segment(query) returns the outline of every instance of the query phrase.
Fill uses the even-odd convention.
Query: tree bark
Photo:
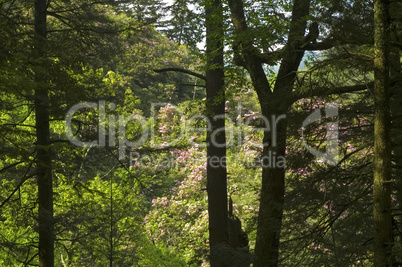
[[[223,28],[222,24],[223,17],[222,4],[220,0],[207,1],[206,8],[206,40],[207,66],[206,81],[207,103],[207,115],[210,125],[207,134],[207,186],[208,202],[209,224],[210,262],[212,267],[223,266],[230,266],[221,260],[224,255],[219,255],[224,253],[223,247],[229,243],[228,222],[227,187],[226,154],[225,121],[224,117],[225,113],[224,74],[223,67]],[[221,116],[218,118],[214,117],[217,115]]]
[[[389,42],[390,38],[389,31],[389,0],[375,0],[374,5],[375,40],[374,81],[374,161],[373,204],[374,232],[374,266],[392,266],[392,246],[393,242],[392,227],[391,202],[391,186],[390,182],[391,172],[391,152],[390,131],[389,70]]]
[[[44,267],[54,267],[54,236],[53,213],[53,195],[51,165],[51,157],[49,141],[50,136],[49,123],[49,103],[46,68],[45,61],[45,50],[47,30],[46,27],[46,20],[47,0],[35,0],[35,17],[34,24],[35,34],[35,57],[38,67],[35,72],[35,79],[36,83],[35,94],[35,103],[36,137],[37,138],[36,147],[37,180],[38,186],[38,199],[39,205],[38,212],[39,234],[39,266]]]

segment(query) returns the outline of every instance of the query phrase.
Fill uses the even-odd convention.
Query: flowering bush
[[[152,239],[155,244],[165,244],[169,247],[174,247],[182,253],[188,264],[193,264],[198,266],[207,259],[208,251],[208,218],[206,192],[205,190],[206,182],[206,156],[204,151],[200,151],[197,147],[193,147],[186,151],[178,150],[174,151],[178,156],[176,160],[178,171],[186,176],[182,181],[177,181],[176,185],[172,190],[172,194],[168,197],[159,197],[152,200],[152,209],[144,219],[145,226]]]

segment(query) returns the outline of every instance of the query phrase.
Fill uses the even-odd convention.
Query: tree
[[[402,95],[401,90],[394,90],[393,87],[397,87],[398,82],[396,85],[390,87],[391,95],[390,101],[391,111],[391,134],[390,132],[392,148],[392,180],[394,181],[392,184],[392,192],[395,192],[395,198],[397,203],[391,203],[396,206],[400,209],[402,208],[402,181],[397,178],[402,176],[402,161],[401,136],[398,134],[401,130],[402,108],[401,110]],[[390,24],[390,75],[391,80],[400,80],[402,76],[401,68],[402,69],[401,59],[402,47],[400,42],[402,31],[401,32],[402,2],[390,1],[390,15],[391,19]],[[399,251],[402,246],[401,239],[395,236],[393,250]],[[394,222],[402,222],[402,214],[394,214],[393,215]],[[397,254],[394,258],[397,262],[401,262],[401,257]]]
[[[391,152],[390,125],[390,96],[389,89],[390,85],[389,70],[389,53],[390,29],[389,0],[376,0],[374,3],[374,21],[375,31],[374,36],[375,48],[374,71],[374,164],[373,203],[374,229],[374,266],[392,266],[392,259],[393,233],[391,207]]]
[[[197,1],[193,1],[175,0],[172,4],[164,8],[164,12],[165,10],[169,16],[168,20],[160,22],[162,27],[163,27],[161,31],[165,33],[169,39],[173,40],[180,45],[183,44],[191,48],[196,49],[197,43],[201,42],[202,36],[204,29],[199,27],[203,21],[203,15],[196,12],[199,7],[199,3]]]
[[[256,253],[254,266],[367,265],[373,257],[373,217],[373,156],[374,64],[373,5],[364,1],[281,1],[228,1],[233,23],[226,24],[225,2],[207,1],[208,50],[205,57],[191,54],[185,45],[176,44],[146,24],[157,20],[159,1],[134,1],[140,8],[133,10],[129,3],[118,1],[113,3],[80,1],[70,2],[56,0],[48,2],[45,39],[35,34],[32,4],[25,1],[0,1],[0,34],[5,37],[0,48],[0,149],[3,153],[0,165],[0,266],[38,265],[38,187],[40,175],[36,169],[50,168],[53,176],[54,218],[40,221],[40,226],[53,220],[56,234],[54,249],[55,263],[61,265],[140,265],[191,266],[208,265],[209,251],[212,266],[242,266],[248,264],[248,243]],[[401,155],[399,131],[401,103],[397,88],[400,84],[400,32],[396,22],[390,25],[395,35],[391,37],[390,81],[392,124],[383,116],[395,132],[392,136],[392,177],[398,177]],[[153,139],[132,150],[139,160],[130,161],[131,166],[116,157],[119,148],[115,141],[122,129],[112,128],[118,115],[133,115],[145,117],[147,131],[151,127]],[[100,109],[88,108],[75,113],[72,122],[73,136],[86,141],[96,140],[102,127],[109,135],[107,147],[76,147],[66,139],[64,117],[68,108],[80,101],[106,103],[106,125],[99,124]],[[330,166],[304,148],[302,142],[321,151],[328,147],[328,123],[337,122],[339,155]],[[338,103],[338,116],[325,117],[301,129],[303,119],[334,101]],[[386,178],[392,188],[392,197],[382,194],[387,216],[391,206],[401,202],[400,182]],[[235,248],[231,228],[238,228],[241,219],[250,239],[239,249]],[[186,44],[191,35],[184,34],[188,17],[176,8],[180,25],[170,33]],[[134,140],[145,131],[143,125],[132,120],[125,129],[126,139]],[[195,80],[186,79],[188,74],[207,82],[207,99],[191,90]],[[390,240],[378,244],[388,245],[384,253],[398,252],[399,236],[393,246]],[[183,125],[198,129],[207,127],[208,131],[183,134]],[[150,102],[172,102],[155,110],[149,111]],[[400,213],[393,213],[394,235],[399,225]],[[155,67],[183,72],[154,74]],[[381,65],[375,79],[380,82],[385,72]],[[232,49],[225,49],[225,63],[222,59],[223,39]],[[393,8],[392,20],[397,21],[401,9]],[[386,113],[386,97],[376,103]],[[41,165],[39,154],[45,162],[49,150],[52,161]],[[234,201],[227,215],[227,194]],[[388,222],[392,220],[374,211],[375,216]],[[200,114],[207,115],[211,124],[199,119]],[[175,1],[175,8],[192,2]],[[206,76],[191,71],[201,69],[207,72]],[[401,259],[394,253],[394,264]],[[128,14],[136,14],[141,23]],[[206,87],[197,80],[195,86]]]
[[[123,45],[121,32],[142,33],[146,34],[147,30],[140,31],[141,27],[123,15],[110,19],[115,9],[100,2],[90,3],[79,1],[72,4],[61,1],[48,2],[39,0],[33,4],[22,1],[4,1],[0,2],[1,24],[8,26],[1,31],[11,38],[2,45],[0,56],[0,74],[3,81],[1,85],[1,124],[2,140],[7,140],[0,146],[5,154],[1,164],[1,182],[4,189],[1,193],[1,213],[7,214],[7,222],[1,225],[1,229],[10,229],[1,235],[1,246],[7,253],[2,253],[0,262],[9,265],[15,265],[17,261],[24,265],[33,264],[44,266],[54,266],[55,221],[59,223],[56,227],[56,232],[60,235],[62,216],[60,207],[53,209],[53,187],[67,182],[51,179],[66,174],[68,183],[74,188],[78,183],[75,170],[68,170],[64,166],[76,167],[75,163],[81,154],[77,148],[67,147],[64,133],[59,133],[67,107],[78,101],[110,97],[114,94],[113,90],[122,88],[120,77],[107,68],[115,67],[111,61],[115,55],[109,48],[119,52],[129,50]],[[77,133],[87,137],[89,131],[80,131],[86,127],[81,124]],[[60,203],[59,195],[55,193],[55,202]],[[37,183],[37,191],[32,185],[33,181]],[[22,199],[19,206],[15,199]],[[33,6],[35,13],[28,12]],[[16,229],[16,238],[11,229]],[[18,212],[20,216],[10,216]],[[34,248],[40,247],[38,254]],[[14,131],[18,127],[22,131]],[[8,109],[13,110],[3,114]],[[56,220],[53,214],[55,210]]]
[[[288,112],[289,107],[297,100],[309,96],[325,96],[363,90],[367,88],[367,84],[354,84],[350,86],[322,86],[310,83],[308,92],[302,89],[298,81],[297,71],[306,51],[324,51],[343,45],[352,45],[371,44],[370,31],[370,19],[366,17],[369,12],[362,8],[362,2],[352,3],[353,11],[349,11],[340,3],[332,5],[322,2],[322,7],[312,9],[310,0],[295,0],[291,9],[291,15],[288,20],[286,16],[281,17],[288,23],[277,23],[278,13],[277,9],[271,7],[269,2],[263,17],[248,15],[246,21],[245,10],[251,13],[253,9],[247,5],[248,1],[230,0],[229,5],[234,28],[233,57],[236,64],[245,68],[248,72],[260,103],[262,116],[270,120],[270,127],[266,126],[263,142],[264,147],[262,159],[267,159],[274,154],[278,157],[285,157],[287,136]],[[270,167],[263,163],[262,170],[262,181],[254,266],[277,266],[279,262],[279,242],[282,224],[285,187],[285,174],[284,165]],[[280,65],[272,87],[269,83],[265,72],[264,65],[275,65],[280,59]],[[349,27],[352,21],[361,19],[368,22],[363,25],[365,30]],[[267,27],[274,27],[270,25],[261,26],[264,20],[277,26],[270,36],[267,32]],[[274,46],[279,44],[284,45],[280,49]],[[329,31],[321,33],[321,27]],[[336,158],[331,162],[336,165]],[[282,6],[287,11],[288,6]],[[320,22],[325,25],[321,25],[314,22]],[[338,16],[339,11],[342,15]]]
[[[214,0],[205,2],[206,17],[205,21],[206,27],[206,48],[207,64],[206,81],[207,103],[206,102],[208,123],[211,126],[207,130],[207,137],[206,141],[207,149],[207,182],[208,204],[209,230],[210,256],[211,267],[228,266],[227,263],[221,261],[223,250],[219,250],[229,243],[228,219],[227,186],[226,153],[225,118],[225,92],[224,85],[223,54],[223,12],[221,0]],[[217,160],[220,164],[214,164]]]
[[[36,88],[35,89],[35,111],[36,145],[36,154],[38,193],[39,206],[38,211],[39,235],[39,266],[44,267],[50,267],[54,266],[54,232],[53,209],[53,186],[51,160],[49,120],[49,100],[47,84],[45,52],[47,32],[46,26],[47,8],[47,1],[43,0],[37,0],[35,3],[35,20],[34,25],[36,37],[35,48],[35,58],[41,68],[37,68],[35,75]]]
[[[244,9],[242,1],[236,0],[230,0],[229,5],[236,36],[235,43],[233,47],[237,63],[247,69],[249,73],[261,106],[261,113],[266,119],[275,118],[276,129],[276,141],[269,130],[265,130],[263,141],[264,146],[262,156],[263,161],[267,159],[274,153],[279,157],[285,157],[286,141],[286,133],[287,121],[286,116],[276,118],[275,114],[286,114],[291,103],[286,96],[291,95],[298,67],[305,51],[299,48],[303,43],[307,23],[306,18],[309,14],[310,0],[295,0],[293,5],[292,16],[287,42],[283,50],[282,61],[274,87],[272,90],[261,64],[265,63],[259,52],[253,46],[253,39],[246,37],[248,28],[244,14]],[[277,266],[279,255],[279,241],[282,222],[285,186],[284,182],[285,174],[284,166],[274,166],[270,169],[267,164],[263,164],[262,175],[262,182],[255,254],[254,266]]]
[[[207,182],[208,204],[209,231],[210,257],[211,266],[228,266],[227,259],[222,260],[225,249],[229,245],[227,180],[226,159],[225,113],[225,105],[224,72],[223,68],[224,64],[223,42],[224,38],[223,27],[223,11],[222,4],[220,0],[205,1],[206,48],[206,74],[205,78],[206,84],[206,105],[207,125],[208,123],[206,140],[207,150]],[[178,71],[185,72],[191,75],[201,77],[189,71],[176,69],[165,69],[157,71]]]

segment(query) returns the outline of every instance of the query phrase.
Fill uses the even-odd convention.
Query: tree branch
[[[349,86],[331,87],[333,88],[327,87],[316,87],[311,90],[308,90],[300,92],[293,92],[292,97],[292,101],[294,102],[300,99],[310,97],[327,96],[337,94],[350,93],[369,89],[373,89],[374,85],[374,82],[370,82],[365,84],[360,84]],[[396,78],[390,81],[390,86],[391,90],[390,91],[391,95],[398,92],[399,88],[398,85],[401,81],[400,79]]]
[[[15,163],[14,163],[5,167],[0,170],[0,173],[4,171],[20,164],[24,162],[25,161],[20,161]]]
[[[323,40],[323,41],[315,43],[308,43],[302,47],[306,51],[316,51],[327,50],[333,48],[336,44],[337,43],[335,39],[331,38],[327,38]]]
[[[206,80],[206,76],[203,75],[192,71],[191,70],[183,69],[184,68],[170,67],[172,68],[166,68],[153,70],[158,73],[167,72],[171,71],[184,73],[192,76],[196,77],[205,81]]]
[[[298,101],[297,100],[309,97],[316,96],[327,96],[335,94],[339,94],[348,93],[365,90],[373,87],[373,82],[371,82],[367,84],[363,84],[348,86],[343,86],[330,88],[326,87],[317,87],[309,91],[298,92],[294,92],[292,96],[293,100],[293,102]]]
[[[390,42],[391,46],[398,48],[401,50],[402,50],[402,43],[400,42]]]
[[[363,60],[367,62],[373,62],[374,60],[374,56],[369,55],[360,53],[356,53],[350,52],[345,48],[343,49],[351,58],[355,58],[359,60]]]
[[[23,184],[26,181],[30,178],[36,175],[36,173],[31,173],[33,174],[27,175],[27,174],[30,169],[32,165],[32,162],[25,173],[24,177],[21,180],[17,185],[13,191],[11,193],[0,205],[0,209],[4,206],[19,189]]]
[[[184,83],[179,84],[183,86],[195,87],[199,87],[206,88],[206,86],[204,85],[194,84]]]
[[[285,46],[280,49],[275,51],[262,53],[260,54],[260,58],[261,62],[267,64],[271,66],[276,64],[282,59],[284,50],[285,50]]]
[[[233,48],[235,56],[235,63],[238,65],[243,67],[248,70],[251,79],[258,96],[260,103],[266,104],[266,100],[272,92],[264,70],[261,64],[269,59],[262,60],[260,51],[254,47],[251,39],[247,37],[248,31],[247,33],[248,28],[244,11],[243,0],[229,0],[228,3],[231,14],[231,18],[235,31],[235,41],[233,45]]]

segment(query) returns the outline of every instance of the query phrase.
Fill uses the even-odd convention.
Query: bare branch
[[[0,209],[4,206],[19,189],[23,184],[26,181],[30,178],[36,175],[36,173],[31,173],[33,174],[27,175],[32,165],[32,163],[31,163],[24,175],[20,182],[19,182],[15,188],[11,193],[0,205]]]
[[[172,68],[166,68],[153,70],[158,73],[167,72],[171,71],[184,73],[192,76],[196,77],[205,81],[206,80],[206,76],[203,75],[192,71],[191,70],[183,69],[184,68],[170,67]]]
[[[5,167],[0,170],[0,173],[4,171],[20,164],[24,162],[25,161],[20,161],[15,163],[14,163]]]
[[[184,83],[179,84],[183,86],[195,87],[199,87],[206,88],[206,86],[204,85],[194,84]]]

